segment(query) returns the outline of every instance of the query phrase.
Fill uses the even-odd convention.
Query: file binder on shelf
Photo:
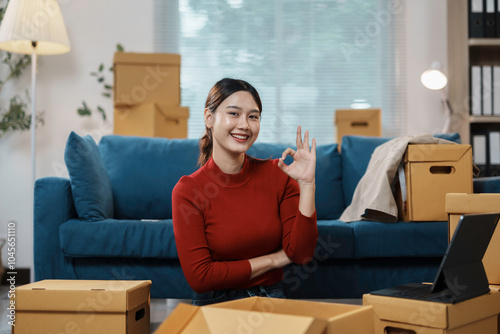
[[[496,9],[495,2],[498,0],[485,0],[485,3],[482,5],[485,6],[485,14],[484,18],[485,22],[484,27],[484,37],[489,38],[495,38],[496,36]]]
[[[487,136],[484,134],[472,134],[472,143],[473,161],[476,166],[480,169],[480,176],[487,176]]]
[[[488,176],[500,176],[500,131],[490,131],[488,136],[489,156],[488,172]]]
[[[474,124],[475,128],[471,134],[472,142],[473,161],[480,170],[480,177],[491,176],[500,176],[500,128],[499,124],[483,123]]]
[[[492,95],[493,99],[493,114],[499,117],[500,113],[500,66],[493,66],[493,91]]]
[[[496,2],[495,11],[496,29],[496,38],[500,38],[500,1],[498,0]]]
[[[481,66],[471,66],[470,75],[470,102],[471,100],[470,113],[471,115],[478,116],[482,115],[482,83],[481,85],[482,79],[482,70]]]
[[[492,66],[486,65],[482,65],[482,78],[481,82],[482,86],[481,88],[482,92],[482,115],[487,116],[493,116],[493,109],[492,111],[493,106],[492,89],[493,85],[492,80]]]
[[[483,0],[469,0],[469,38],[484,38],[484,15],[484,11]]]

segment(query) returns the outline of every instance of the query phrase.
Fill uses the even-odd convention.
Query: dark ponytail
[[[205,106],[211,113],[215,113],[216,110],[225,99],[234,93],[240,91],[247,91],[252,95],[261,113],[262,111],[262,105],[259,94],[255,88],[246,81],[228,78],[224,78],[216,83],[211,89],[208,95]],[[206,127],[205,133],[200,140],[199,144],[200,152],[198,163],[201,167],[209,160],[212,155],[213,147],[213,143],[212,130]]]
[[[206,128],[206,132],[205,133],[201,138],[199,142],[200,156],[199,154],[198,163],[201,167],[202,166],[208,161],[212,154],[213,146],[212,137],[212,133],[211,129]]]

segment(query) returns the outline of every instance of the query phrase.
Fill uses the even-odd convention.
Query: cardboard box
[[[185,107],[178,107],[155,103],[148,103],[130,107],[119,107],[115,108],[114,119],[114,134],[119,135],[153,137],[176,138],[187,138],[188,132],[188,126],[189,108]]]
[[[240,332],[257,333],[341,333],[346,334],[353,333],[361,333],[368,334],[373,333],[373,314],[372,307],[353,305],[317,302],[258,297],[252,297],[243,299],[200,307],[180,304],[155,333],[159,334],[172,333],[236,333]],[[218,328],[214,327],[213,323],[219,323]]]
[[[363,305],[373,305],[375,334],[394,333],[433,334],[454,333],[452,334],[485,333],[498,334],[498,315],[500,311],[500,292],[493,291],[488,294],[455,304],[450,304],[381,296],[367,294],[363,295]]]
[[[500,213],[500,194],[489,194],[485,193],[479,194],[451,193],[446,195],[446,205],[445,209],[448,214],[449,222],[448,226],[449,230],[448,236],[449,242],[457,226],[460,218],[462,214],[495,213]],[[493,235],[487,250],[483,258],[483,264],[490,284],[500,284],[500,228],[497,227]]]
[[[231,333],[242,333],[263,334],[276,333],[299,334],[318,334],[323,333],[326,325],[326,321],[306,316],[297,316],[274,314],[219,308],[208,306],[199,307],[180,303],[155,332],[155,334],[208,334]]]
[[[372,332],[373,311],[370,307],[337,303],[319,302],[273,298],[255,297],[251,297],[212,305],[212,307],[236,309],[240,310],[261,312],[299,316],[308,316],[327,321],[325,333],[338,333],[349,334],[364,333],[368,334]]]
[[[116,52],[114,56],[114,85],[113,89],[115,106],[132,106],[152,102],[160,102],[172,106],[179,106],[181,101],[180,78],[180,72],[181,56],[178,54],[154,53],[138,53]]]
[[[404,170],[403,184],[397,187],[396,198],[399,214],[399,219],[405,221],[447,221],[447,214],[445,210],[446,193],[473,192],[472,169],[472,151],[470,145],[434,144],[417,145],[409,144],[403,158]]]
[[[342,137],[348,135],[373,136],[379,137],[382,135],[381,118],[381,109],[337,109],[335,116],[335,121],[337,138],[337,142],[340,149]]]
[[[44,280],[15,288],[15,297],[10,301],[15,303],[15,325],[12,329],[14,334],[53,333],[107,334],[112,333],[142,334],[150,332],[150,295],[151,281],[106,281],[72,280]]]

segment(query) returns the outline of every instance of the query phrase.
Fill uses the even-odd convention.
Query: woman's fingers
[[[282,154],[282,160],[286,160],[285,159],[287,155],[291,155],[293,157],[295,155],[296,151],[290,148],[287,148]]]
[[[297,148],[298,149],[302,148],[302,142],[301,131],[301,127],[300,124],[297,128],[296,144]]]

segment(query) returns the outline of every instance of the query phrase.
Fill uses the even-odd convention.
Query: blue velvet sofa
[[[117,136],[104,136],[97,146],[90,136],[82,137],[72,133],[66,146],[65,159],[70,178],[46,177],[37,180],[35,186],[34,221],[34,245],[35,279],[108,279],[112,280],[131,279],[152,280],[151,298],[191,298],[192,292],[185,279],[178,260],[172,225],[171,191],[180,177],[197,170],[198,140],[183,139],[171,140],[166,139]],[[356,186],[364,172],[374,149],[389,138],[358,137],[352,136],[343,138],[340,154],[336,144],[317,146],[316,201],[319,237],[314,259],[307,266],[291,265],[285,268],[284,282],[286,295],[291,298],[360,298],[363,293],[399,284],[432,280],[447,246],[447,222],[409,222],[385,223],[366,221],[347,223],[337,220],[350,202]],[[286,145],[258,143],[247,153],[258,158],[280,157]],[[477,192],[497,186],[487,182],[475,182]],[[448,139],[459,141],[458,135],[447,135]]]

